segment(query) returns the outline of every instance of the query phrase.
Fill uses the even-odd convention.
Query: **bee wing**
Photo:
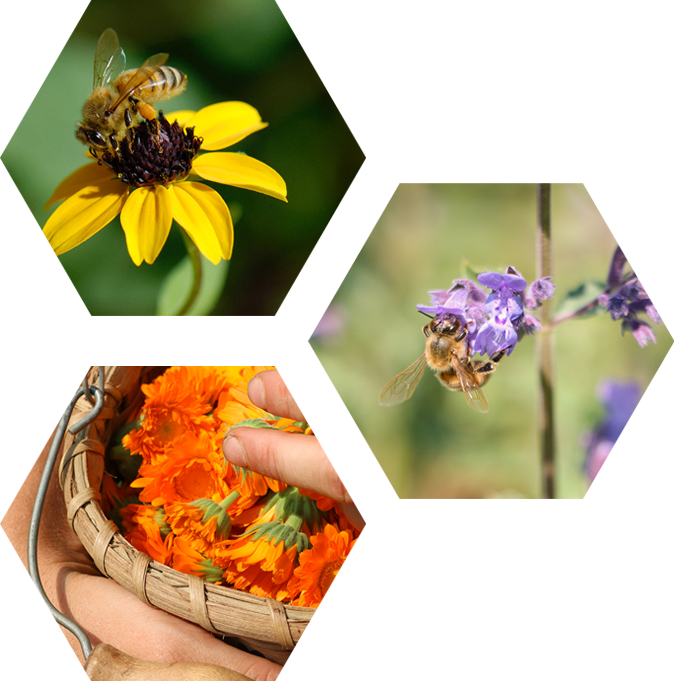
[[[470,407],[479,412],[484,413],[488,412],[489,407],[487,398],[469,370],[462,364],[458,358],[453,355],[453,366],[460,382],[461,387],[467,403]]]
[[[126,64],[126,57],[124,51],[120,46],[116,32],[112,28],[106,29],[98,40],[94,63],[94,89],[102,85],[106,85],[116,78],[124,69]]]
[[[117,99],[109,110],[113,111],[140,86],[152,77],[161,66],[166,63],[169,56],[168,53],[158,53],[148,58],[143,64],[124,84]]]
[[[409,399],[413,394],[424,372],[426,365],[426,358],[424,354],[407,368],[392,379],[383,389],[379,398],[379,404],[382,406],[392,406],[403,402]]]

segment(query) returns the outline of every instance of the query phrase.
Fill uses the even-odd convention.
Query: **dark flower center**
[[[139,125],[128,128],[125,138],[119,142],[115,153],[106,152],[98,156],[100,162],[108,166],[118,177],[121,181],[136,187],[167,184],[185,178],[192,168],[192,162],[201,147],[202,139],[194,136],[194,127],[183,130],[177,122],[170,123],[160,111],[156,119],[145,120]]]

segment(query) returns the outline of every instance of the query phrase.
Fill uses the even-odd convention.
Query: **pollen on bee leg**
[[[157,110],[151,105],[145,102],[139,101],[137,103],[137,109],[138,111],[144,119],[149,120],[156,119],[157,115]]]

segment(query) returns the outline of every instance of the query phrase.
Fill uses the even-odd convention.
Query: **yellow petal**
[[[210,151],[222,149],[232,145],[256,131],[264,128],[269,124],[263,123],[257,110],[246,103],[233,101],[214,104],[201,109],[189,122],[189,126],[195,126],[195,135],[203,138],[202,150]]]
[[[128,250],[133,261],[136,265],[140,265],[144,260],[152,265],[167,240],[173,218],[172,211],[172,202],[168,191],[165,186],[157,185],[150,187],[141,187],[131,193],[121,213],[121,223],[125,232]]]
[[[55,203],[62,201],[84,188],[115,177],[111,170],[105,166],[101,165],[97,163],[90,163],[78,169],[72,173],[59,184],[44,207],[45,210]]]
[[[198,156],[193,162],[192,170],[204,179],[255,191],[268,195],[286,202],[287,189],[284,180],[275,170],[263,163],[246,155],[228,152],[218,152]]]
[[[221,259],[230,260],[233,243],[233,225],[229,210],[226,204],[217,192],[208,186],[198,182],[183,182],[170,185],[169,190],[173,200],[173,217],[186,231],[197,247],[210,262],[217,264]]]
[[[195,112],[190,110],[180,110],[182,111],[173,112],[164,116],[171,124],[177,122],[183,128],[185,128],[187,123],[190,121],[195,114]]]
[[[129,190],[128,185],[107,179],[102,182],[85,187],[74,194],[58,207],[48,220],[43,231],[57,255],[67,252],[95,234],[119,214],[127,198]]]

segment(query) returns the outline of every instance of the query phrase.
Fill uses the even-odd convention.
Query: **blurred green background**
[[[316,334],[311,344],[397,493],[403,498],[444,498],[541,497],[541,479],[537,430],[535,343],[532,336],[521,341],[483,389],[490,402],[490,412],[482,415],[468,408],[462,395],[445,390],[428,369],[412,399],[401,405],[384,408],[377,404],[382,387],[423,353],[425,339],[421,330],[428,320],[417,312],[415,304],[428,304],[428,290],[451,288],[453,279],[461,277],[464,257],[477,271],[502,271],[511,264],[530,282],[535,278],[536,185],[400,185],[335,297],[324,320],[329,331]],[[673,342],[663,324],[652,324],[658,343],[641,349],[631,335],[621,336],[620,325],[605,314],[586,319],[567,321],[555,330],[557,461],[557,498],[582,498],[590,484],[583,471],[584,455],[582,436],[604,416],[596,395],[596,386],[601,379],[636,380],[644,391]],[[583,185],[552,185],[553,280],[557,287],[554,307],[566,293],[587,280],[605,281],[616,242]]]
[[[362,163],[364,156],[274,0],[194,0],[188,4],[174,0],[151,0],[131,5],[123,0],[94,0],[89,6],[1,158],[42,228],[50,213],[42,208],[60,180],[85,163],[84,148],[73,136],[82,106],[92,89],[94,56],[98,37],[109,26],[116,29],[130,69],[138,66],[153,53],[170,52],[169,64],[188,73],[189,85],[184,95],[164,103],[163,110],[196,109],[218,101],[239,100],[253,105],[270,125],[227,150],[242,151],[276,169],[287,183],[289,204],[246,190],[211,183],[230,206],[235,222],[234,252],[225,289],[214,315],[274,315]],[[155,264],[135,267],[128,254],[118,218],[92,238],[59,258],[92,315],[153,315],[158,292],[166,273],[184,257],[186,251],[175,222],[167,243]]]

